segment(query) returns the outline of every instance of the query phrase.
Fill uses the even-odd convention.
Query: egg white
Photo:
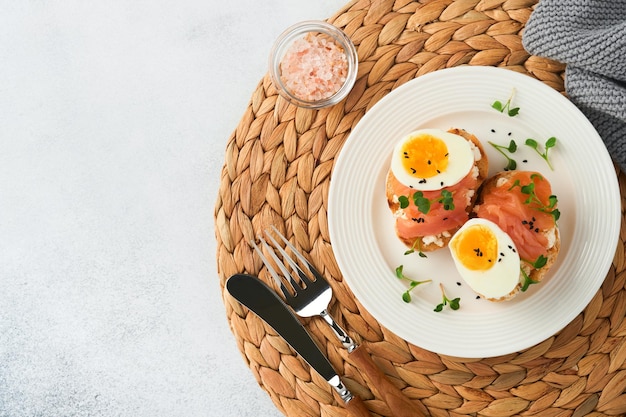
[[[520,258],[515,245],[509,235],[493,222],[480,218],[474,218],[465,223],[450,240],[449,248],[457,270],[463,279],[473,291],[485,298],[493,300],[505,299],[515,293],[520,285]],[[493,262],[491,268],[484,270],[476,270],[468,269],[459,258],[457,251],[457,242],[466,230],[477,225],[481,225],[490,229],[495,236],[497,243],[498,259]]]
[[[416,190],[425,191],[430,191],[437,190],[454,185],[463,179],[474,165],[476,158],[476,152],[474,152],[472,144],[461,136],[438,129],[422,129],[411,132],[396,144],[392,155],[391,166],[391,170],[394,176],[403,184]],[[419,178],[406,171],[403,164],[404,156],[402,152],[403,145],[412,138],[421,135],[429,135],[437,138],[443,141],[448,149],[448,166],[444,171],[429,178]],[[480,158],[480,152],[477,157]]]

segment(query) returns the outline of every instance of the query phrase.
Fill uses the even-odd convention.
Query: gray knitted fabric
[[[565,89],[569,97],[589,119],[603,139],[611,155],[624,171],[626,171],[626,0],[540,0],[528,22],[523,35],[523,45],[529,53],[553,59],[566,64]]]

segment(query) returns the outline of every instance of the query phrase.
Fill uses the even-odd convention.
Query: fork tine
[[[253,239],[251,242],[255,250],[259,256],[269,273],[280,288],[284,296],[288,299],[292,298],[292,295],[285,286],[283,281],[277,272],[273,267],[261,249]],[[273,257],[275,261],[277,261],[276,257],[273,251],[270,248],[268,251]],[[261,238],[259,238],[265,248],[269,248],[266,242]],[[275,263],[282,269],[282,263],[279,261]],[[293,284],[291,284],[291,285],[293,289]]]
[[[261,237],[259,238],[263,246],[268,252],[282,273],[284,278],[284,279],[280,281],[284,284],[285,280],[287,280],[294,294],[296,294],[301,290],[301,286],[289,271],[282,261],[278,256],[273,248]]]
[[[304,265],[306,265],[310,272],[314,275],[316,280],[319,279],[323,279],[322,275],[296,248],[292,243],[287,240],[285,236],[281,234],[275,226],[272,225],[270,226],[275,233],[285,244]]]
[[[279,252],[285,261],[290,265],[292,269],[299,277],[302,281],[305,286],[312,284],[313,282],[306,274],[298,264],[296,263],[276,240],[272,235],[266,232],[267,235],[274,245],[275,249]],[[303,257],[292,247],[289,249],[293,248],[292,250],[299,260]],[[279,234],[283,240],[285,239]]]

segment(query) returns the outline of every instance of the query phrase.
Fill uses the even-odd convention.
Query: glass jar
[[[279,94],[293,104],[307,108],[320,108],[333,105],[344,99],[351,90],[355,82],[358,68],[358,58],[354,45],[348,36],[337,27],[322,21],[304,21],[290,27],[279,36],[270,53],[269,71],[271,79]]]

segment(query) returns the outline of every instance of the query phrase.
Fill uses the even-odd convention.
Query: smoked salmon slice
[[[435,236],[459,227],[468,220],[468,213],[466,209],[474,195],[479,179],[471,172],[462,180],[454,186],[443,188],[452,194],[454,210],[445,209],[443,202],[436,201],[441,198],[442,190],[430,191],[423,191],[423,197],[432,201],[428,214],[421,213],[417,206],[412,203],[407,207],[396,212],[396,230],[399,236],[409,240],[425,236]],[[390,171],[387,183],[388,193],[395,196],[406,196],[411,200],[416,191],[399,182]]]
[[[499,225],[511,238],[517,247],[521,258],[529,262],[533,262],[541,255],[547,257],[549,250],[554,243],[553,233],[556,226],[556,206],[550,183],[540,173],[531,171],[509,171],[486,181],[474,211],[478,217],[488,219]]]

